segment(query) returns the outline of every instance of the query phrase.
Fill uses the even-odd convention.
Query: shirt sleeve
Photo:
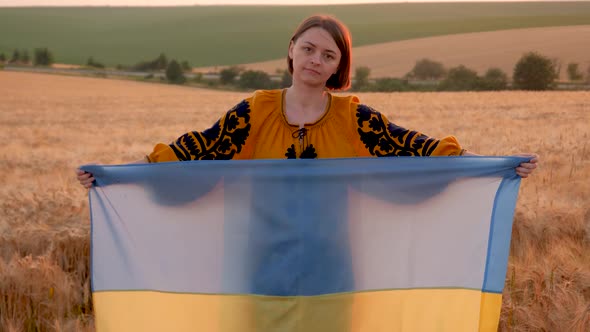
[[[464,151],[461,147],[457,139],[453,136],[448,136],[441,139],[437,139],[429,137],[419,132],[401,127],[389,121],[385,116],[368,106],[361,104],[356,104],[356,129],[359,139],[358,148],[360,156],[374,156],[378,157],[397,156],[445,156],[462,155]]]
[[[250,115],[250,106],[248,101],[245,100],[235,106],[222,117],[210,128],[202,132],[194,131],[184,134],[170,144],[158,143],[147,157],[149,162],[187,161],[190,160],[221,160],[240,159],[240,155],[243,151],[251,130]]]

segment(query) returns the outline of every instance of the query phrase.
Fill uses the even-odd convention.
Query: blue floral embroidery
[[[381,114],[368,106],[360,104],[357,108],[356,114],[358,126],[358,133],[362,142],[372,155],[377,157],[394,156],[429,156],[435,149],[438,145],[439,141],[417,132],[408,130],[391,123],[386,124]]]
[[[218,121],[210,128],[201,133],[194,131],[183,135],[170,145],[179,160],[183,161],[190,160],[229,160],[242,150],[251,129],[250,118],[250,106],[245,100],[232,108],[222,119]]]

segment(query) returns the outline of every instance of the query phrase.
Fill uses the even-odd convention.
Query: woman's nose
[[[311,55],[311,63],[314,64],[319,64],[320,62],[320,56],[317,54],[319,53],[315,53]]]

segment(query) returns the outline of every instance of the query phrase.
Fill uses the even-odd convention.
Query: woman
[[[220,160],[239,159],[326,158],[403,156],[443,156],[476,155],[463,149],[453,135],[438,140],[393,124],[380,113],[363,104],[354,96],[334,96],[329,91],[344,90],[350,87],[351,51],[351,39],[348,29],[335,18],[327,16],[312,16],[303,21],[290,40],[287,60],[293,83],[288,89],[258,91],[235,106],[210,128],[204,131],[186,133],[170,144],[157,144],[151,153],[138,163],[214,159]],[[321,261],[329,264],[315,267],[312,262],[304,262],[308,273],[308,286],[297,280],[301,295],[317,294],[315,286],[321,285],[321,290],[328,293],[341,293],[349,290],[354,281],[344,275],[334,275],[333,271],[342,271],[342,267],[351,266],[346,248],[336,248],[335,243],[346,243],[340,239],[311,239],[309,251],[323,257]],[[266,279],[278,266],[273,260],[273,254],[284,244],[279,241],[256,249],[259,254],[253,267],[253,293],[265,295],[290,295],[288,288],[293,283]],[[268,317],[263,305],[253,304],[250,308],[253,320],[249,324],[260,330],[281,317]],[[522,177],[530,175],[536,167],[537,157],[530,154],[531,160],[516,167],[516,173]],[[352,304],[345,300],[325,303],[345,318]],[[333,215],[320,221],[324,228],[346,218],[346,212],[333,208]],[[351,323],[344,318],[331,320],[327,323],[332,331],[347,331]],[[273,227],[282,227],[280,220],[264,220],[264,226],[250,231],[272,233]],[[294,213],[290,202],[279,201],[273,197],[266,197],[264,202]],[[94,180],[93,175],[77,170],[77,176],[81,184],[87,188],[91,187]],[[322,312],[314,309],[304,312],[309,321],[325,321]],[[321,197],[315,197],[312,191],[301,194],[311,207],[321,201]],[[346,200],[347,189],[333,190],[333,194]],[[304,222],[314,223],[313,213],[307,212]],[[347,238],[346,230],[333,237]],[[285,188],[292,191],[298,188]]]
[[[158,162],[209,159],[225,160],[234,159],[319,158],[405,156],[435,156],[476,155],[462,148],[454,136],[449,136],[439,140],[428,137],[418,132],[405,129],[390,122],[381,114],[368,106],[361,104],[356,96],[333,96],[330,91],[345,90],[350,87],[351,55],[351,40],[349,30],[333,16],[311,16],[301,23],[290,40],[287,60],[293,83],[288,89],[258,91],[235,106],[210,128],[204,131],[186,133],[170,144],[157,144],[151,153],[137,162]],[[535,169],[538,158],[532,154],[524,154],[531,157],[531,161],[520,164],[515,173],[526,179]],[[77,170],[77,178],[84,187],[90,188],[94,180],[92,174]]]

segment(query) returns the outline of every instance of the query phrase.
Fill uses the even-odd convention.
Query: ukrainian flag
[[[204,161],[106,166],[90,165],[82,168],[94,174],[97,183],[90,191],[92,230],[91,277],[97,331],[284,331],[288,332],[363,331],[497,331],[514,211],[520,180],[513,169],[525,159],[513,157],[398,157],[387,158],[292,160]]]

